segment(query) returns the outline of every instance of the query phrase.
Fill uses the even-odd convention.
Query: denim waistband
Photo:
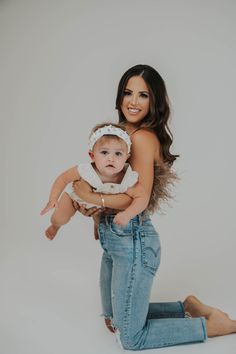
[[[149,212],[145,211],[143,211],[143,212],[137,215],[129,221],[134,225],[140,226],[144,223],[143,222],[151,218]],[[117,214],[100,214],[100,223],[104,223],[108,225],[113,220],[116,215]]]

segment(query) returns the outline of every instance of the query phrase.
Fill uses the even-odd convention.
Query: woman
[[[219,310],[203,304],[195,296],[188,296],[184,302],[162,303],[149,303],[152,283],[160,262],[160,239],[151,222],[148,212],[144,212],[131,220],[128,225],[122,228],[113,222],[116,211],[125,209],[131,202],[130,197],[125,194],[103,196],[93,192],[88,184],[82,180],[74,184],[75,193],[87,202],[103,206],[110,209],[100,215],[99,238],[104,251],[101,265],[100,282],[103,313],[107,326],[116,333],[121,345],[124,349],[137,350],[204,341],[208,337],[223,335],[236,332],[236,321],[231,320],[228,315]],[[153,211],[158,207],[160,199],[169,197],[167,188],[168,182],[173,181],[174,176],[170,168],[173,163],[178,156],[170,153],[170,147],[172,143],[172,135],[168,127],[168,121],[170,112],[165,84],[163,80],[156,70],[147,65],[136,65],[128,70],[122,77],[119,84],[116,105],[119,115],[119,122],[124,124],[132,140],[132,149],[129,161],[132,167],[139,175],[139,180],[151,197],[147,211]],[[86,211],[80,206],[80,211],[87,215],[94,215],[99,212],[93,209]]]

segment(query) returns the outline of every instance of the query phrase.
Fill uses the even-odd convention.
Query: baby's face
[[[101,175],[108,177],[118,174],[124,167],[125,162],[129,157],[127,144],[123,140],[119,140],[110,138],[104,140],[98,141],[94,146],[93,151],[89,153],[91,157]]]

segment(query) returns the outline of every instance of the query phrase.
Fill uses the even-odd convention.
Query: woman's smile
[[[141,111],[138,109],[128,108],[129,112],[131,115],[135,115]]]

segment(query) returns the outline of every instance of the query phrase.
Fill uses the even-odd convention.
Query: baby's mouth
[[[113,167],[113,168],[115,167],[111,164],[110,164],[105,167]]]

